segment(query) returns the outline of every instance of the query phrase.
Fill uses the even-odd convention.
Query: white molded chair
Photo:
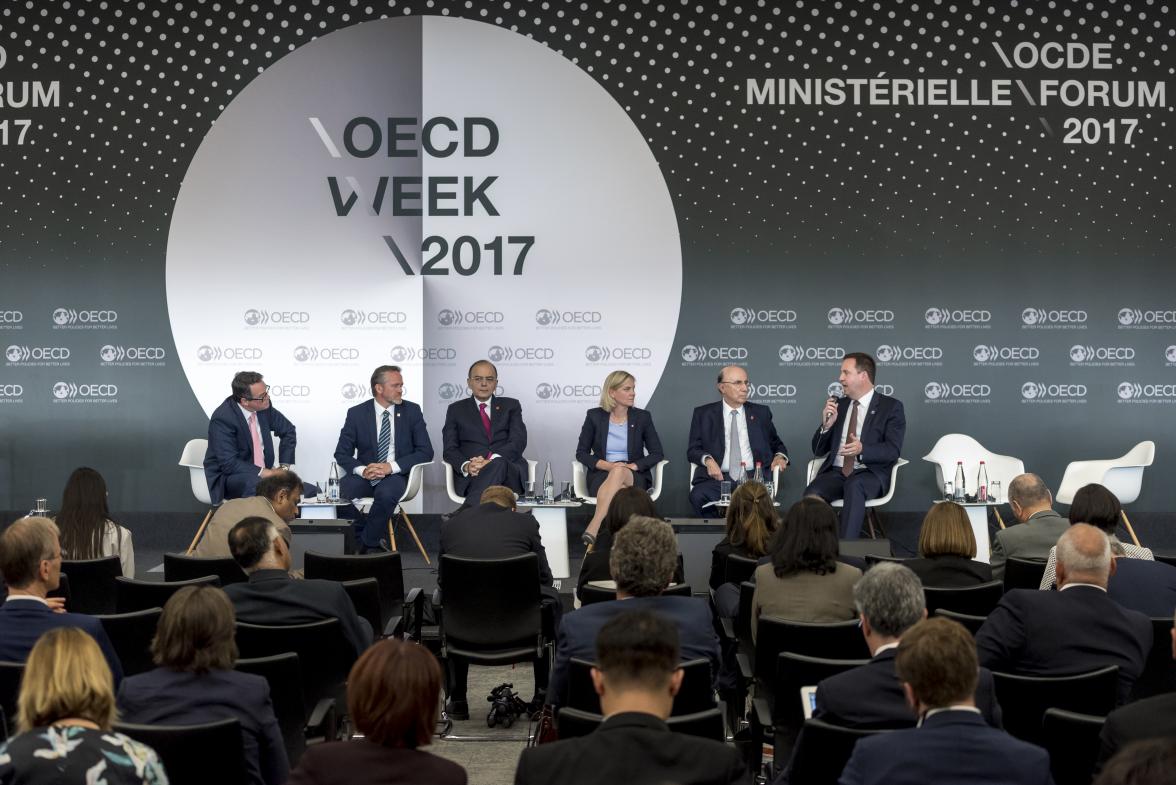
[[[446,461],[442,461],[445,471],[446,488],[447,494],[451,501],[459,505],[465,504],[465,497],[458,495],[455,489],[455,478],[456,474],[451,465]],[[534,484],[536,476],[538,462],[534,460],[526,459],[528,467],[528,473],[527,482]]]
[[[211,498],[203,463],[207,450],[207,439],[198,438],[189,440],[185,445],[177,465],[188,469],[192,493],[197,500],[209,508],[197,532],[186,553],[190,555],[200,540],[213,513]]]
[[[589,504],[596,505],[596,498],[588,494],[586,481],[587,475],[587,468],[577,460],[572,460],[573,491],[577,497],[582,499]],[[662,492],[664,468],[670,461],[663,459],[652,469],[652,486],[649,490],[651,500],[656,501]]]
[[[1154,462],[1155,442],[1148,440],[1139,443],[1124,455],[1116,459],[1076,461],[1069,463],[1066,468],[1055,498],[1059,503],[1072,504],[1075,492],[1082,486],[1093,483],[1101,484],[1113,493],[1123,505],[1133,502],[1137,499],[1141,490],[1144,469]],[[1139,546],[1139,542],[1124,511],[1123,520],[1134,543]]]
[[[896,490],[898,469],[910,463],[907,459],[899,458],[892,468],[888,492],[884,496],[868,500],[865,503],[868,524],[871,538],[876,538],[875,522],[878,526],[878,530],[885,534],[880,522],[877,518],[874,508],[887,504],[892,498]],[[813,480],[824,461],[826,456],[820,456],[809,461],[806,472],[806,486]],[[835,500],[829,504],[835,508],[841,508],[845,505],[842,500]]]
[[[392,516],[388,521],[389,544],[393,552],[397,551],[393,525],[395,517],[398,513],[402,517],[426,563],[432,564],[407,513],[403,508],[404,504],[414,499],[420,491],[423,480],[423,474],[425,467],[430,466],[432,461],[415,465],[410,470],[405,491],[394,509]],[[362,497],[353,501],[358,509],[366,515],[370,510],[374,502],[374,497]]]
[[[1025,472],[1024,462],[1018,458],[991,452],[972,437],[964,434],[954,433],[942,436],[923,460],[935,464],[937,485],[933,498],[940,498],[946,482],[953,481],[957,462],[963,462],[966,487],[975,487],[980,461],[985,461],[989,483],[996,481],[1001,483],[1002,494],[1006,493],[1012,479]],[[1006,528],[995,506],[993,510],[1001,528]]]

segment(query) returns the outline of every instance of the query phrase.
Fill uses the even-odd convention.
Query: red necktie
[[[483,426],[486,433],[488,444],[491,440],[491,424],[490,419],[486,411],[487,403],[479,403],[479,411]],[[492,453],[488,452],[486,457],[489,458]]]
[[[858,407],[859,403],[857,400],[853,400],[851,406],[851,413],[845,442],[848,444],[852,437],[856,435]],[[847,477],[852,474],[856,460],[856,456],[847,456],[843,458],[842,474]]]

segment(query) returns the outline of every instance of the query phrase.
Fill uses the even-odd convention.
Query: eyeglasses
[[[267,399],[269,396],[270,385],[266,385],[265,389],[260,396],[257,397],[247,396],[243,400],[254,401],[261,401]]]
[[[737,387],[750,387],[750,380],[744,380],[730,381],[728,380],[721,383]]]
[[[470,377],[470,381],[481,384],[482,383],[493,383],[497,381],[496,377],[490,376],[474,376]]]

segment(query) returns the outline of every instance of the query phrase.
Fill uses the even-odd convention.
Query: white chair
[[[572,460],[573,491],[577,497],[582,499],[589,504],[596,505],[596,498],[588,494],[586,481],[587,475],[587,469],[580,461]],[[652,485],[649,491],[651,500],[656,501],[662,492],[664,468],[670,461],[662,460],[652,469]]]
[[[404,504],[413,500],[419,493],[422,485],[424,469],[433,462],[415,464],[410,470],[405,490],[393,511],[392,515],[388,520],[389,544],[393,552],[398,551],[394,535],[394,520],[397,513],[402,517],[426,563],[432,565],[428,555],[407,513],[403,508]],[[366,515],[370,510],[374,502],[374,497],[362,497],[353,501],[358,509]]]
[[[207,506],[208,510],[200,526],[186,553],[190,555],[200,540],[213,513],[210,490],[208,486],[203,464],[208,444],[207,439],[190,439],[185,445],[179,460],[178,465],[189,470],[191,489],[196,500]]]
[[[877,518],[874,508],[887,504],[892,498],[896,490],[898,469],[908,464],[908,460],[899,458],[892,468],[888,492],[884,496],[868,500],[865,503],[868,524],[871,538],[876,540],[875,523],[885,537],[885,532],[880,522]],[[811,483],[824,461],[826,456],[820,456],[809,461],[806,472],[806,484]],[[842,500],[835,500],[829,504],[835,508],[841,508],[845,505]]]
[[[452,502],[461,505],[465,503],[465,497],[457,495],[455,488],[455,479],[456,473],[447,461],[442,461],[445,468],[446,491],[448,496]],[[537,470],[537,461],[527,459],[528,471],[527,482],[534,484]]]
[[[1124,455],[1116,459],[1077,461],[1069,463],[1066,468],[1055,498],[1061,503],[1071,504],[1077,490],[1085,485],[1093,483],[1101,484],[1113,493],[1123,505],[1133,502],[1139,497],[1144,469],[1154,462],[1155,444],[1151,440],[1140,442]],[[1124,511],[1121,516],[1134,543],[1138,546],[1139,541]]]
[[[954,433],[942,436],[923,460],[935,464],[937,485],[933,498],[940,498],[946,482],[954,481],[957,462],[962,461],[967,487],[975,487],[980,461],[984,460],[989,483],[1000,482],[1002,491],[1006,493],[1012,479],[1025,472],[1024,462],[1018,458],[991,452],[972,437],[964,434]],[[992,507],[1000,528],[1006,528],[998,509]]]

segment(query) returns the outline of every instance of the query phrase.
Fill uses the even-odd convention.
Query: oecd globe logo
[[[1118,385],[1117,390],[1118,397],[1122,400],[1128,400],[1132,398],[1137,394],[1136,385],[1130,382],[1123,382]]]
[[[1075,345],[1070,348],[1069,355],[1073,362],[1085,362],[1088,358],[1088,353],[1086,347],[1079,345]]]
[[[1124,326],[1128,326],[1134,324],[1137,318],[1134,310],[1130,308],[1123,308],[1118,311],[1117,318],[1119,323]]]
[[[935,307],[931,307],[925,313],[925,322],[929,325],[937,325],[942,323],[946,314],[942,309]]]
[[[506,351],[502,346],[494,345],[487,350],[487,358],[493,362],[498,362],[503,361],[506,357]]]
[[[452,400],[462,395],[462,391],[457,385],[450,383],[442,383],[438,389],[438,395],[443,400]]]
[[[877,348],[876,355],[877,360],[881,362],[889,362],[895,359],[897,353],[895,347],[888,345],[882,345]]]
[[[844,309],[835,306],[828,311],[827,318],[829,323],[835,325],[839,325],[843,324],[847,321],[848,315]]]
[[[925,395],[927,399],[933,400],[941,398],[946,392],[945,386],[937,382],[929,382],[925,387]]]
[[[1039,311],[1034,308],[1025,308],[1022,313],[1022,322],[1026,325],[1034,325],[1038,323],[1039,319]]]
[[[992,352],[989,346],[983,345],[978,345],[973,349],[973,354],[975,361],[983,363],[989,361],[992,357]]]
[[[200,361],[205,362],[212,360],[215,354],[214,350],[211,346],[203,345],[197,349],[197,357]]]
[[[751,316],[751,311],[741,307],[735,307],[730,314],[730,320],[733,325],[743,325],[749,323]]]
[[[403,346],[397,345],[390,350],[390,359],[395,362],[403,362],[409,359],[411,355],[411,350]]]
[[[64,325],[69,322],[70,315],[68,310],[64,308],[58,308],[54,310],[52,317],[54,323],[58,325]]]
[[[70,387],[68,383],[62,382],[58,382],[53,385],[52,392],[55,398],[63,399],[69,396],[70,392]]]
[[[536,388],[536,394],[539,399],[547,400],[553,397],[556,392],[556,388],[552,385],[548,383],[539,383]]]
[[[535,319],[537,324],[543,326],[552,325],[555,321],[556,317],[554,312],[548,309],[541,309],[536,312]]]
[[[312,354],[311,350],[307,346],[301,346],[296,347],[293,353],[294,359],[299,362],[305,362],[311,358]]]
[[[1168,362],[1176,363],[1176,345],[1171,345],[1166,348],[1165,353],[1165,357]]]
[[[11,362],[16,362],[20,360],[22,355],[21,347],[14,345],[10,345],[6,351],[6,357]]]
[[[782,362],[789,363],[797,361],[800,357],[801,351],[800,347],[793,345],[784,345],[779,348],[778,354],[779,358]]]
[[[702,359],[705,355],[705,351],[702,347],[694,345],[684,345],[681,350],[681,357],[684,362],[696,362]]]
[[[117,355],[117,351],[115,347],[111,345],[104,345],[100,350],[100,356],[103,361],[107,362],[111,362],[115,360]]]
[[[342,324],[346,326],[353,326],[359,322],[359,316],[358,312],[352,309],[346,309],[341,314],[340,319]]]
[[[366,390],[360,385],[353,383],[345,383],[341,389],[342,396],[347,400],[355,400],[364,397]]]
[[[456,316],[455,312],[449,309],[443,309],[438,312],[438,322],[442,325],[446,326],[453,325],[456,320]]]
[[[1022,385],[1021,392],[1023,398],[1028,399],[1033,399],[1037,397],[1040,391],[1038,385],[1032,382],[1027,382]]]
[[[599,362],[606,358],[605,350],[599,346],[593,345],[587,347],[585,351],[585,357],[588,362]]]
[[[244,315],[244,322],[248,325],[255,326],[262,321],[262,313],[256,309],[248,309]]]

